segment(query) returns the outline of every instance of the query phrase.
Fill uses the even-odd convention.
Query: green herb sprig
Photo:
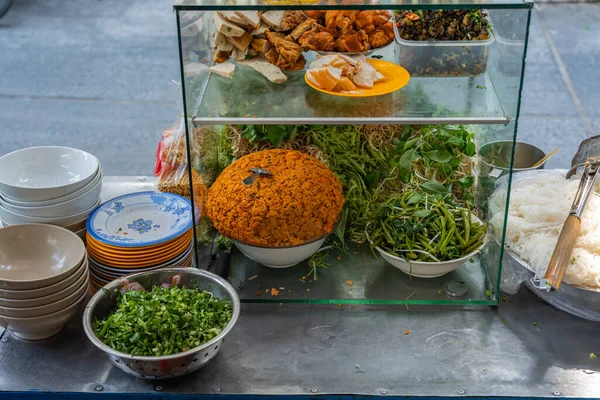
[[[93,323],[93,331],[103,343],[118,351],[137,356],[163,356],[186,351],[209,341],[219,334],[228,324],[232,316],[231,305],[214,297],[211,293],[194,289],[173,286],[169,288],[153,287],[151,291],[129,291],[117,294],[117,309],[106,318]]]
[[[431,190],[418,191],[410,190],[405,192],[400,196],[390,199],[379,207],[376,222],[369,227],[369,236],[373,247],[379,246],[391,254],[413,261],[437,262],[458,259],[471,253],[483,244],[487,228],[486,224],[477,222],[474,218],[470,207],[463,208],[451,200],[449,193],[443,194],[432,188],[437,185],[431,185]]]

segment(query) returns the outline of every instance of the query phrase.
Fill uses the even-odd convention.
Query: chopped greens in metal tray
[[[137,356],[163,356],[187,351],[209,341],[215,337],[227,326],[232,316],[231,305],[214,297],[211,293],[194,288],[180,288],[172,285],[171,287],[154,287],[149,291],[137,291],[131,290],[117,294],[117,309],[104,319],[95,321],[93,325],[94,332],[103,343],[118,351]]]

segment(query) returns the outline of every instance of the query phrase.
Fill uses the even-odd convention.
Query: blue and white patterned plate
[[[151,192],[139,192],[118,197],[101,205],[89,216],[86,224],[88,233],[97,241],[109,245],[121,247],[144,247],[160,244],[180,236],[192,227],[192,215],[190,202],[182,196],[169,193]]]

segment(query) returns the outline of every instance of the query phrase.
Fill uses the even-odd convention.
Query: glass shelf
[[[407,86],[391,94],[370,98],[346,98],[328,95],[317,91],[307,85],[304,80],[304,71],[286,72],[288,79],[284,84],[271,83],[250,68],[237,65],[235,76],[229,79],[205,72],[186,80],[186,90],[198,101],[194,121],[196,125],[245,124],[358,124],[367,122],[371,124],[420,124],[427,123],[450,124],[506,124],[510,122],[509,114],[501,102],[489,72],[473,77],[413,77]],[[396,49],[392,47],[376,54],[390,61],[397,60]],[[308,53],[308,63],[315,55]]]
[[[418,1],[410,0],[359,0],[345,1],[341,0],[333,2],[329,0],[175,0],[174,9],[179,11],[208,10],[265,10],[285,7],[287,9],[380,9],[384,7],[390,9],[471,9],[476,7],[495,8],[530,8],[534,5],[532,1],[518,0],[461,0],[457,1],[423,0]]]
[[[489,305],[496,304],[493,295],[493,290],[488,288],[489,279],[479,257],[475,257],[452,273],[433,279],[412,278],[386,262],[380,257],[375,257],[367,246],[351,248],[348,253],[332,250],[324,261],[331,265],[327,268],[317,268],[316,281],[314,275],[308,273],[310,268],[306,261],[290,268],[278,269],[265,267],[250,260],[234,249],[232,253],[229,280],[235,288],[239,288],[238,293],[242,302],[301,303],[334,304],[384,304]],[[464,295],[456,297],[457,292],[454,283],[467,290]],[[276,288],[277,294],[270,292]],[[450,283],[448,290],[445,286]]]
[[[451,124],[506,124],[511,120],[504,111],[487,74],[471,78],[413,78],[408,86],[394,93],[376,98],[364,98],[356,99],[336,97],[321,93],[306,85],[303,72],[288,73],[289,79],[284,86],[257,79],[255,71],[239,67],[233,80],[215,76],[210,77],[197,115],[194,121],[197,125],[227,124],[358,124],[368,122],[372,124],[417,124],[428,123]],[[237,93],[236,87],[244,87],[243,92]]]

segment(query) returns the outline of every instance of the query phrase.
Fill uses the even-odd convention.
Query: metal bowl
[[[539,287],[535,280],[535,274],[530,267],[528,262],[522,259],[514,252],[506,247],[504,254],[504,258],[503,263],[508,264],[506,270],[511,271],[519,280],[524,282],[526,287],[543,300],[558,309],[580,318],[596,322],[600,322],[600,289],[589,288],[587,287],[562,283],[559,290],[547,290]]]
[[[510,158],[514,151],[513,173],[544,168],[545,162],[535,168],[531,167],[536,163],[545,157],[546,153],[536,146],[528,143],[516,141],[513,148],[513,141],[496,141],[482,145],[479,150],[479,154],[481,157],[481,162],[486,168],[482,168],[481,175],[487,176],[495,169],[501,171],[501,175],[507,174],[510,169],[505,163],[510,163]]]
[[[164,356],[135,356],[117,351],[101,342],[95,334],[92,328],[92,321],[108,316],[110,312],[114,310],[116,305],[116,293],[120,286],[120,279],[114,280],[97,292],[86,306],[83,316],[83,325],[85,333],[93,344],[105,353],[106,357],[116,366],[130,375],[145,379],[161,379],[177,377],[194,372],[208,363],[216,356],[226,335],[230,332],[237,320],[240,313],[240,301],[235,289],[226,281],[218,276],[206,271],[190,268],[168,268],[124,276],[131,282],[138,282],[145,288],[149,288],[155,285],[158,286],[166,282],[171,282],[171,278],[178,274],[181,278],[181,286],[194,287],[211,292],[216,297],[222,300],[232,302],[232,317],[228,324],[219,335],[208,342],[185,352]]]

